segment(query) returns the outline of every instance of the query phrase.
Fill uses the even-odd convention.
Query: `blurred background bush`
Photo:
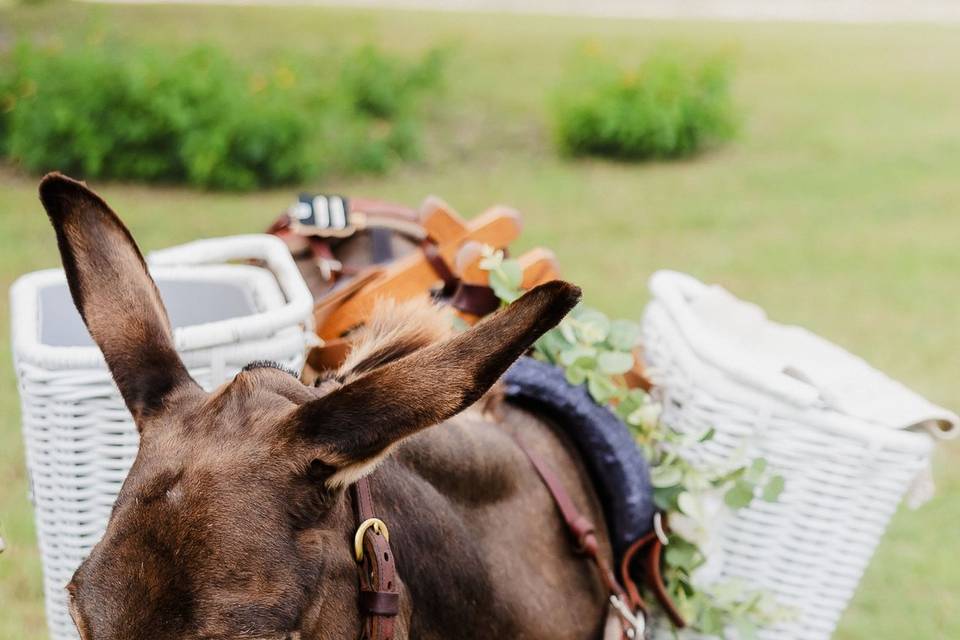
[[[593,49],[587,49],[572,66],[555,98],[554,116],[558,141],[562,149],[573,155],[598,155],[631,160],[690,156],[708,145],[730,139],[735,132],[736,116],[729,90],[731,70],[729,62],[718,57],[699,62],[686,58],[682,54],[668,50],[654,54],[636,68],[624,68],[623,63],[600,55]]]
[[[15,164],[37,175],[55,169],[87,177],[187,185],[205,188],[243,190],[298,182],[328,172],[383,172],[398,160],[414,160],[418,155],[420,129],[419,96],[439,85],[443,64],[443,52],[431,49],[421,59],[405,63],[368,44],[339,58],[279,62],[270,68],[252,69],[237,64],[219,48],[207,45],[173,55],[154,49],[88,40],[64,46],[37,46],[25,41],[6,55],[0,73],[0,151]],[[320,80],[309,70],[320,65],[342,69],[338,75]]]

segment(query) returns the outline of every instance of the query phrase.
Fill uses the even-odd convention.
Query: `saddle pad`
[[[648,466],[626,425],[606,407],[596,404],[583,386],[569,385],[561,368],[524,356],[508,370],[503,379],[508,400],[526,407],[532,406],[553,418],[576,445],[603,506],[614,552],[618,561],[629,545],[651,531],[654,507]]]

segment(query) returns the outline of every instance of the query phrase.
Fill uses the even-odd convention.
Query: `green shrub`
[[[296,182],[325,170],[343,172],[383,172],[396,161],[417,157],[419,133],[417,111],[419,96],[439,79],[440,56],[432,51],[419,63],[397,63],[370,46],[348,55],[331,82],[298,83],[298,74],[288,65],[247,73],[214,49],[204,48],[173,56],[147,50],[88,46],[52,51],[20,46],[0,69],[0,152],[27,170],[38,173],[58,169],[85,177],[189,184],[205,188],[246,189]]]
[[[339,89],[345,92],[351,107],[358,112],[375,118],[392,119],[409,113],[417,104],[424,91],[433,88],[438,84],[445,58],[445,50],[437,49],[429,51],[422,60],[411,63],[388,57],[376,48],[368,45],[360,48],[346,59],[341,70]]]
[[[328,161],[334,171],[368,173],[382,173],[398,162],[414,160],[420,157],[420,114],[425,96],[439,86],[447,52],[441,49],[430,50],[420,60],[411,62],[389,57],[375,48],[366,45],[347,56],[341,67],[327,131],[324,139],[333,144]]]
[[[614,63],[595,56],[584,56],[570,71],[555,99],[554,112],[557,139],[563,151],[575,155],[598,155],[624,159],[673,158],[691,155],[705,146],[731,138],[735,132],[736,119],[729,92],[729,66],[717,58],[698,65],[671,56],[659,55],[649,59],[635,71],[628,71]]]
[[[163,182],[181,182],[202,187],[240,189],[291,182],[303,178],[311,168],[306,151],[307,121],[275,86],[253,92],[246,77],[217,52],[202,48],[175,57],[143,51],[128,56],[97,47],[45,52],[22,46],[14,56],[11,75],[0,86],[15,88],[5,94],[8,107],[3,128],[6,132],[5,152],[28,171],[39,172],[58,169],[88,177]]]

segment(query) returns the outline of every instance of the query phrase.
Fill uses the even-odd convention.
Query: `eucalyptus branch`
[[[570,385],[584,385],[595,402],[609,407],[629,426],[649,465],[655,505],[668,516],[671,528],[662,568],[667,591],[691,626],[702,633],[721,635],[728,625],[737,629],[742,639],[754,637],[757,628],[786,617],[770,596],[737,583],[699,584],[696,573],[708,562],[708,549],[718,519],[724,510],[735,511],[749,506],[755,499],[776,502],[784,488],[784,477],[768,472],[766,459],[738,460],[719,470],[689,461],[684,455],[690,448],[710,441],[715,435],[714,429],[692,436],[675,431],[660,420],[660,406],[641,389],[628,388],[624,375],[633,368],[641,331],[638,324],[625,320],[610,320],[604,313],[581,304],[534,345],[534,357],[562,368]],[[503,304],[509,304],[521,296],[522,269],[517,261],[504,258],[503,252],[486,247],[480,266],[489,273],[489,284]]]

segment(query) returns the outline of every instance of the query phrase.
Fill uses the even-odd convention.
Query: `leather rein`
[[[684,622],[660,588],[659,562],[662,545],[657,534],[651,533],[633,544],[623,558],[620,569],[625,588],[620,583],[615,572],[600,554],[595,524],[577,509],[571,497],[551,468],[519,439],[514,439],[530,461],[553,499],[576,545],[577,550],[593,564],[607,592],[611,610],[619,618],[623,640],[640,640],[645,637],[647,608],[630,574],[630,565],[641,551],[647,560],[647,574],[654,586],[653,591],[673,623],[680,628]],[[399,582],[388,527],[377,515],[368,477],[363,477],[350,487],[357,525],[354,539],[354,556],[358,564],[360,583],[359,608],[362,620],[361,640],[394,640],[396,618],[400,610]]]

